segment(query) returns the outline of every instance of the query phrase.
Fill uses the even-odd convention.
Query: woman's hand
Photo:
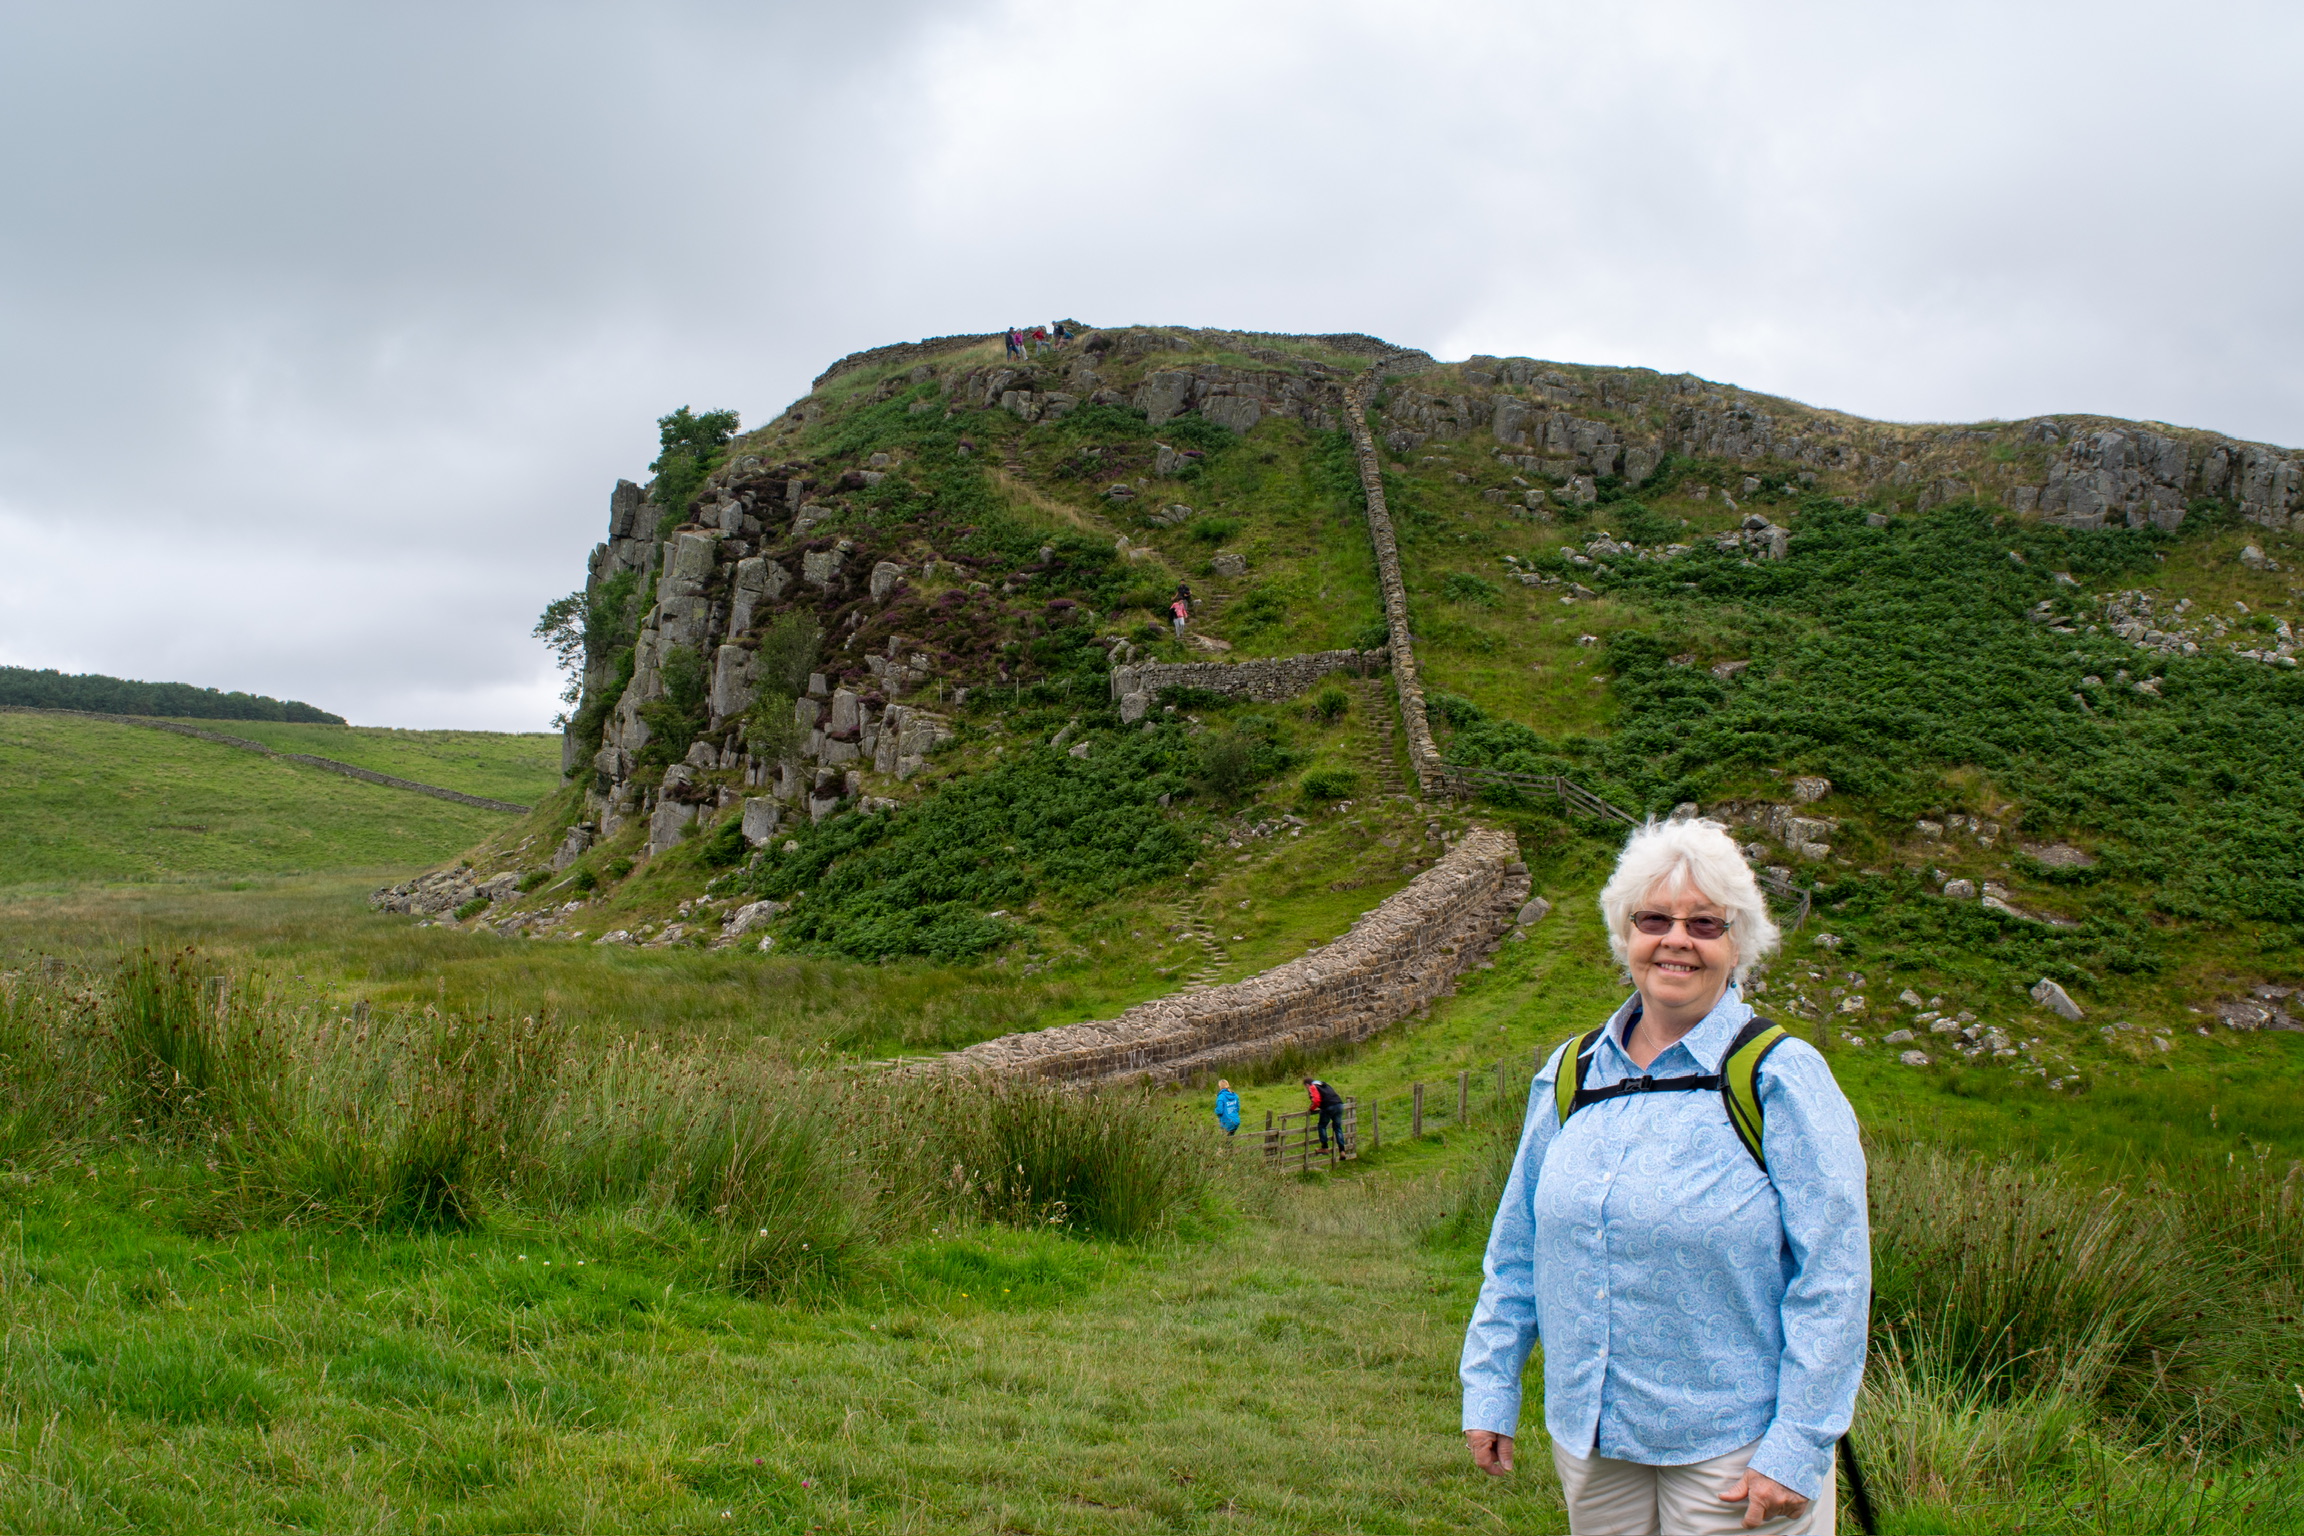
[[[1503,1476],[1514,1470],[1513,1437],[1486,1430],[1469,1430],[1465,1433],[1476,1467],[1493,1476]]]
[[[1810,1501],[1776,1481],[1748,1469],[1722,1497],[1726,1503],[1747,1502],[1748,1506],[1742,1525],[1749,1529],[1778,1518],[1798,1516]]]

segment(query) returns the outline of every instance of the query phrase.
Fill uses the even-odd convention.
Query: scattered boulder
[[[1821,799],[1831,793],[1833,786],[1829,778],[1803,775],[1793,779],[1793,792],[1796,803],[1809,804]]]
[[[1958,900],[1974,900],[1978,898],[1978,889],[1974,881],[1962,878],[1948,881],[1943,888],[1943,894],[1947,899]]]
[[[780,821],[781,806],[772,796],[747,797],[743,802],[742,821],[742,834],[749,845],[755,848],[765,846],[770,840]]]
[[[1234,552],[1223,552],[1213,557],[1211,567],[1216,575],[1228,578],[1239,578],[1247,573],[1247,562],[1244,556]]]
[[[722,935],[725,940],[733,940],[767,923],[786,909],[787,903],[770,900],[759,900],[738,907],[723,923]]]
[[[595,830],[588,824],[580,823],[570,827],[565,837],[552,856],[551,865],[555,872],[565,870],[586,852],[592,844]]]
[[[1898,1058],[1899,1062],[1907,1066],[1924,1068],[1932,1065],[1932,1058],[1924,1052],[1916,1049],[1901,1052]]]
[[[2068,1020],[2076,1021],[2085,1016],[2080,1007],[2059,984],[2048,978],[2042,978],[2030,989],[2029,994],[2034,1001]]]
[[[1546,898],[1534,897],[1518,911],[1515,920],[1516,925],[1526,927],[1542,920],[1551,910],[1552,905]]]

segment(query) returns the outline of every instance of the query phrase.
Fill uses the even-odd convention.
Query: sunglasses
[[[1731,925],[1730,920],[1712,915],[1699,915],[1681,918],[1654,911],[1641,911],[1633,914],[1630,920],[1633,927],[1645,935],[1660,936],[1669,934],[1676,924],[1684,928],[1689,937],[1698,940],[1716,940],[1726,935]]]

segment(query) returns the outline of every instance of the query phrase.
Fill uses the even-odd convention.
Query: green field
[[[502,826],[506,816],[166,732],[67,716],[0,712],[0,886],[40,882],[141,881],[343,870],[404,872],[452,857]],[[545,763],[536,737],[450,733],[453,749],[444,757],[402,740],[431,735],[228,721],[232,734],[282,733],[276,745],[492,797],[517,790],[523,804],[557,782],[557,738]]]
[[[555,732],[516,733],[443,730],[401,730],[392,728],[256,721],[207,724],[209,729],[258,741],[281,751],[319,756],[417,782],[487,798],[532,806],[560,786],[561,737]]]

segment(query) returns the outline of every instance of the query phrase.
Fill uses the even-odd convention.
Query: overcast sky
[[[2304,304],[2299,298],[2302,10],[2292,5],[1618,3],[859,3],[23,3],[0,0],[0,660],[305,698],[364,724],[542,729],[557,685],[529,628],[544,602],[578,584],[616,477],[645,478],[657,416],[682,403],[770,418],[842,353],[886,342],[1053,318],[1376,334],[1451,358],[1477,351],[1681,370],[1875,416],[1911,421],[2095,410],[2304,443]]]

